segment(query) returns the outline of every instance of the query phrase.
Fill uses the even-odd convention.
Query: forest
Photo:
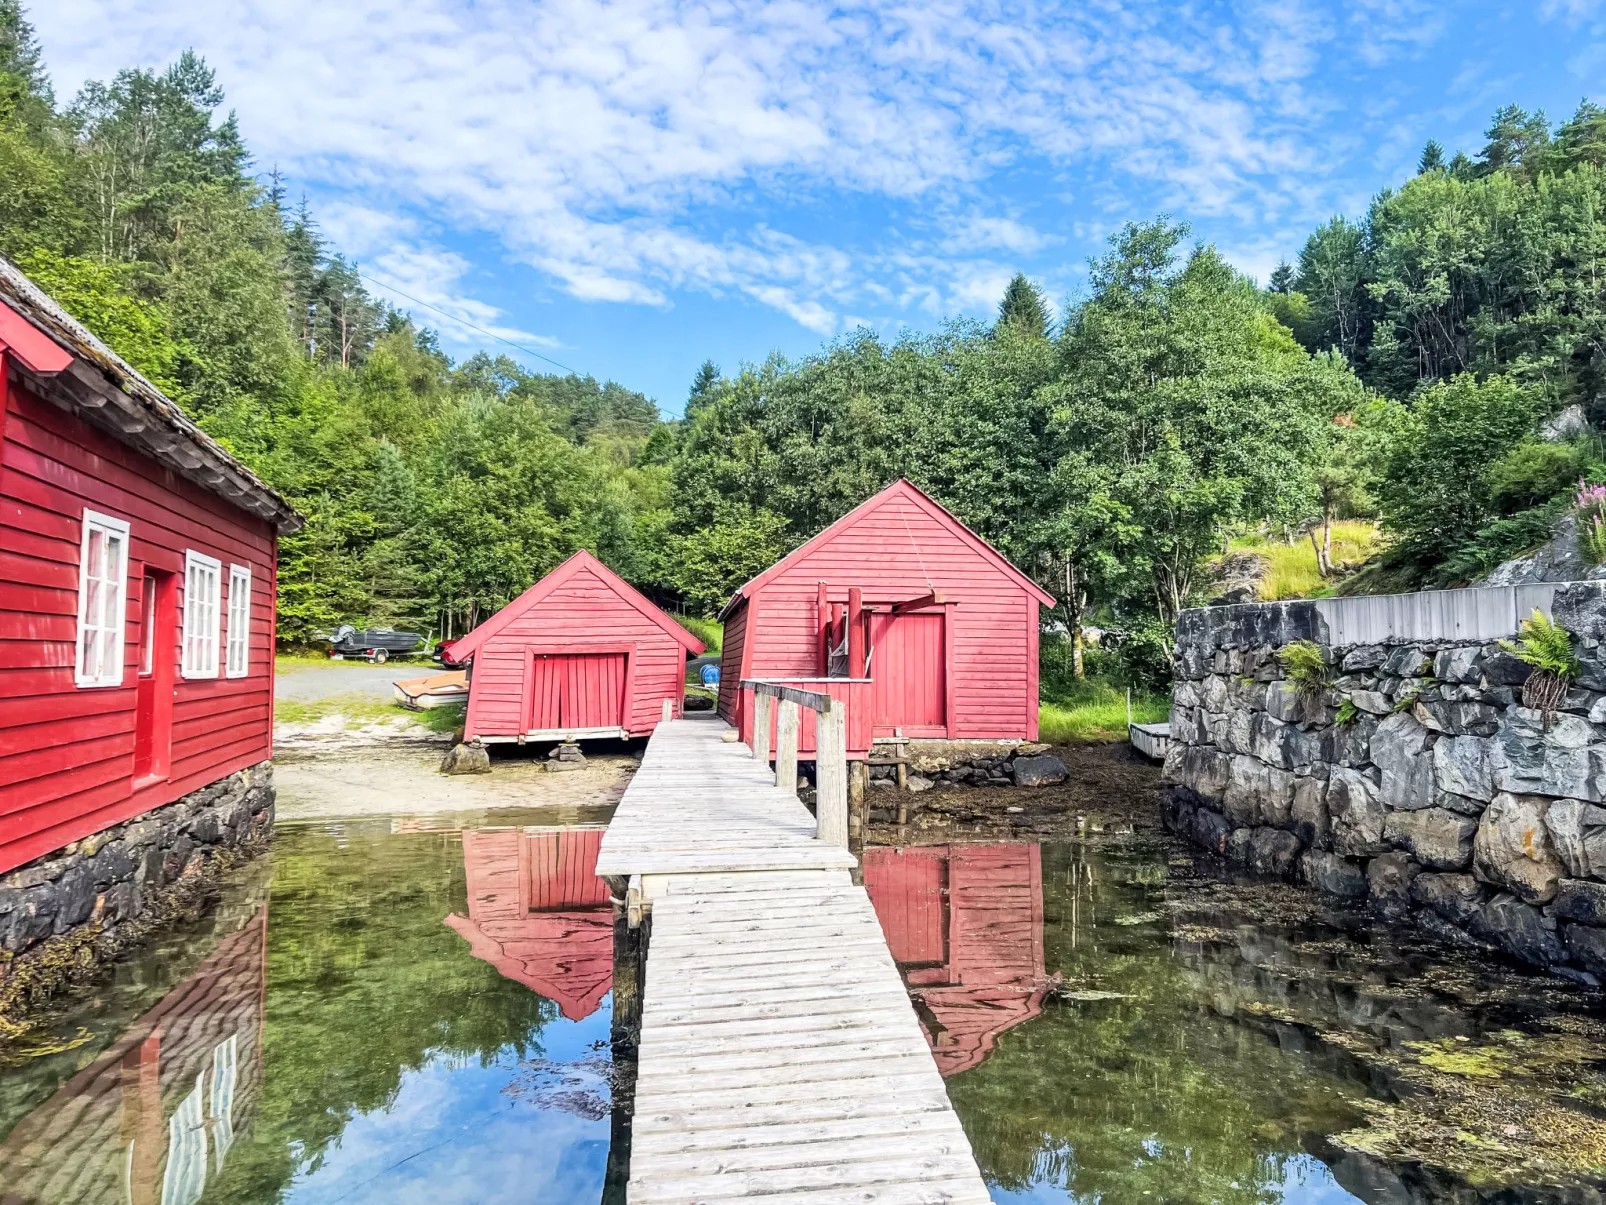
[[[54,96],[38,44],[15,0],[0,0],[0,250],[296,506],[309,522],[282,544],[280,638],[303,645],[342,621],[410,626],[440,638],[466,630],[582,546],[667,606],[710,617],[741,581],[900,475],[930,492],[1060,598],[1062,631],[1111,631],[1094,669],[1136,683],[1164,679],[1175,613],[1214,596],[1213,560],[1244,532],[1309,533],[1353,517],[1380,523],[1381,552],[1328,589],[1380,591],[1466,583],[1547,538],[1558,517],[1581,508],[1587,546],[1606,557],[1605,463],[1596,428],[1606,417],[1606,112],[1585,100],[1565,123],[1509,106],[1494,114],[1483,147],[1451,155],[1428,139],[1415,176],[1379,191],[1366,213],[1322,224],[1262,288],[1166,215],[1129,222],[1090,265],[1084,289],[1056,308],[1024,275],[1014,278],[990,323],[958,321],[892,338],[861,329],[802,357],[702,369],[690,385],[683,419],[664,420],[654,401],[615,382],[531,372],[506,355],[452,360],[417,317],[376,300],[285,179],[256,163],[210,69],[191,53],[159,72],[129,68],[67,100]],[[1087,668],[1079,638],[1065,649],[1067,674]]]

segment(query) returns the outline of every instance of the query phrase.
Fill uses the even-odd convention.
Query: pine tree
[[[1522,168],[1536,171],[1550,146],[1549,123],[1542,109],[1531,115],[1517,105],[1507,105],[1497,110],[1486,134],[1488,142],[1478,157],[1484,172]]]
[[[40,63],[41,53],[33,28],[23,15],[19,0],[0,0],[0,70],[23,80],[29,94],[52,102],[49,82]]]
[[[718,367],[712,360],[705,360],[698,370],[689,391],[685,414],[689,417],[700,409],[712,399],[712,394],[721,379]]]
[[[1422,151],[1418,166],[1418,175],[1441,171],[1446,168],[1443,145],[1437,140],[1430,138]]]
[[[1269,278],[1269,291],[1279,294],[1289,294],[1294,290],[1295,270],[1287,260],[1280,262]]]
[[[1048,330],[1048,306],[1043,292],[1022,273],[1017,273],[1007,286],[999,307],[998,319],[995,329],[1012,328],[1019,333],[1034,337],[1046,337]]]

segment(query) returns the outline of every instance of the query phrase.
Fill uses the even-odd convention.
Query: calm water
[[[1321,913],[1300,892],[1219,882],[1157,842],[1116,838],[1064,845],[964,845],[869,853],[864,877],[995,1201],[1064,1203],[1600,1202],[1581,1167],[1606,1164],[1606,1046],[1593,1000],[1564,986],[1378,937],[1360,917]],[[282,828],[273,856],[243,871],[210,913],[129,962],[0,1063],[0,1203],[191,1205],[195,1202],[599,1202],[619,1199],[609,1180],[611,922],[605,893],[592,875],[596,829],[468,828],[383,820]]]

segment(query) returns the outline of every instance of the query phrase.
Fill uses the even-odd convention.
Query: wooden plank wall
[[[271,526],[183,479],[73,416],[33,396],[12,382],[0,444],[0,872],[188,793],[271,755],[271,729],[275,540]],[[184,555],[190,548],[221,560],[223,579],[218,678],[176,681],[171,770],[166,780],[135,793],[131,782],[144,564],[178,575],[178,629],[174,634],[175,659],[181,642]],[[79,689],[73,681],[82,514],[86,508],[127,520],[131,524],[123,687]],[[228,565],[249,565],[253,577],[249,676],[231,679],[224,675]]]

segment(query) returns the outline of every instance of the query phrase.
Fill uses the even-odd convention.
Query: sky
[[[1409,178],[1427,137],[1475,154],[1494,108],[1511,102],[1564,119],[1590,90],[1606,104],[1606,0],[1137,3],[1132,1],[844,3],[638,0],[35,0],[28,8],[59,98],[128,66],[160,68],[191,47],[213,66],[263,174],[276,167],[334,246],[357,260],[374,290],[437,329],[452,356],[502,350],[545,372],[557,365],[640,390],[678,414],[699,364],[711,358],[726,374],[775,352],[797,358],[863,325],[891,338],[956,319],[990,320],[1008,278],[1024,270],[1061,310],[1084,289],[1088,262],[1123,223],[1168,214],[1260,281],[1332,214],[1360,215],[1378,189]]]

